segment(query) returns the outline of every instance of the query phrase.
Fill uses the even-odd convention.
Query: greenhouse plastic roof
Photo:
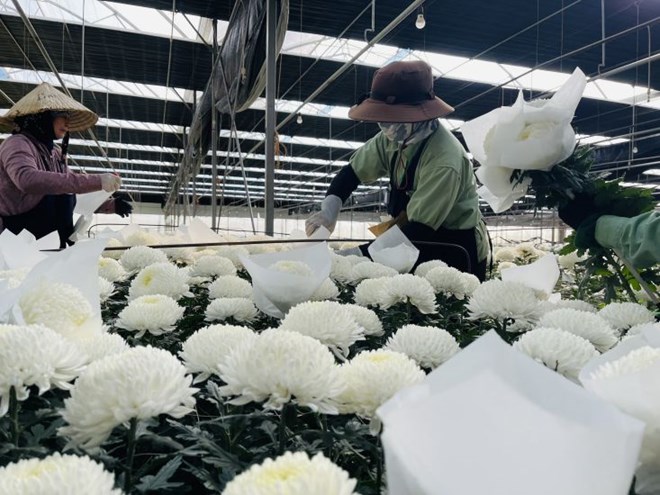
[[[430,62],[437,77],[436,93],[457,109],[443,124],[454,131],[463,123],[501,105],[511,104],[522,89],[526,98],[546,96],[559,87],[577,65],[591,78],[573,124],[585,141],[597,144],[598,167],[648,187],[660,185],[659,176],[642,172],[658,168],[658,133],[660,74],[653,61],[607,76],[610,71],[655,54],[660,48],[660,2],[606,1],[605,36],[618,35],[606,44],[603,64],[600,0],[565,0],[488,2],[468,0],[460,2],[425,2],[426,28],[415,29],[413,14],[302,110],[303,124],[293,119],[279,131],[283,152],[276,175],[276,201],[284,206],[317,201],[340,166],[346,164],[353,150],[376,133],[377,126],[347,121],[347,109],[368,89],[375,69],[393,60],[421,59]],[[126,0],[119,2],[64,0],[20,0],[21,4],[73,95],[102,117],[95,131],[99,141],[132,190],[144,188],[147,197],[157,199],[166,189],[180,159],[185,130],[191,119],[192,106],[205,87],[211,68],[211,18],[217,18],[220,42],[226,29],[232,3],[189,0]],[[278,65],[278,121],[282,121],[339,68],[365,46],[365,30],[371,27],[371,2],[333,1],[331,14],[326,0],[292,0],[289,29]],[[28,33],[11,0],[0,0],[0,89],[14,102],[42,80],[54,81],[47,64]],[[248,186],[255,196],[263,195],[263,100],[258,100],[250,109],[237,115],[236,123],[244,154]],[[230,146],[228,122],[224,118],[219,146],[221,166],[233,169],[226,179],[240,199],[243,176],[236,165],[236,146]],[[70,147],[77,164],[91,170],[107,166],[96,143],[81,135]],[[398,0],[375,1],[375,28],[379,32],[410,3]],[[210,155],[198,179],[198,191],[210,185]],[[12,105],[0,95],[0,114]],[[373,194],[379,186],[362,188],[358,193]],[[648,28],[633,30],[634,26],[647,22]]]

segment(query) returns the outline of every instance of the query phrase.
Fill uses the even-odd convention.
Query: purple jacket
[[[47,194],[73,194],[97,191],[102,189],[100,175],[90,175],[73,173],[61,160],[61,151],[57,146],[49,153],[46,146],[28,134],[15,134],[6,139],[0,146],[0,231],[2,231],[2,217],[24,213],[34,208]],[[112,212],[114,205],[109,202],[98,210]]]

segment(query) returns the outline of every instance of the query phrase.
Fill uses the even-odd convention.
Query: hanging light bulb
[[[296,123],[298,124],[302,124],[303,122],[303,118],[301,113],[299,113],[297,114]]]
[[[416,28],[421,30],[422,28],[423,30],[426,25],[426,21],[424,15],[423,8],[419,8],[421,9],[418,11],[417,17],[415,23]]]

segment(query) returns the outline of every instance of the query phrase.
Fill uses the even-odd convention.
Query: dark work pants
[[[54,231],[58,232],[60,239],[60,249],[72,244],[68,239],[74,231],[73,218],[73,212],[76,202],[76,196],[71,194],[63,194],[59,195],[47,195],[32,209],[25,213],[2,217],[4,227],[13,233],[18,234],[21,230],[26,229],[39,239]]]

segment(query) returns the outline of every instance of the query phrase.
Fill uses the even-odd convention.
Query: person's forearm
[[[99,175],[85,175],[66,172],[52,172],[39,170],[34,163],[34,158],[27,153],[19,153],[10,155],[5,164],[5,170],[16,187],[24,193],[33,194],[51,194],[84,193],[101,190],[101,181]]]
[[[634,265],[640,267],[649,266],[660,262],[660,214],[652,211],[632,218],[628,218],[609,215],[605,215],[599,218],[596,224],[595,239],[601,246],[619,251],[621,255]]]
[[[339,171],[332,181],[327,191],[326,196],[334,195],[339,197],[344,203],[357,188],[360,182],[352,167],[350,165],[346,165]]]

